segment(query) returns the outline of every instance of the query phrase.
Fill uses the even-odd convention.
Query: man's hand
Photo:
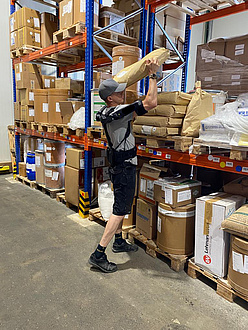
[[[157,72],[159,67],[157,58],[152,58],[148,60],[146,60],[146,68],[148,69],[148,73],[149,75],[153,74]]]

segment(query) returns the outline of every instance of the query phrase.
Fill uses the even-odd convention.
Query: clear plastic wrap
[[[74,113],[71,118],[69,123],[68,124],[69,128],[73,130],[80,129],[84,129],[85,127],[85,109],[86,108],[82,107]]]
[[[105,221],[108,221],[112,213],[113,206],[114,200],[114,194],[111,188],[111,181],[107,181],[99,185],[98,196],[98,202],[100,211]]]

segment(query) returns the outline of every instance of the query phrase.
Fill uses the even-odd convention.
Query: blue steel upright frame
[[[147,10],[145,6],[146,0],[142,0],[141,2],[141,6],[143,9],[143,10],[140,16],[140,25],[139,44],[139,48],[141,49],[142,53],[142,59],[146,54],[146,46],[147,28]],[[144,93],[145,81],[143,78],[140,82],[140,94],[143,95]]]
[[[152,52],[154,48],[154,41],[155,23],[155,13],[151,10],[151,6],[149,6],[149,13],[148,30],[148,53]],[[145,88],[145,94],[149,93],[148,92],[149,86],[149,77],[146,77]]]
[[[185,35],[184,48],[183,53],[183,57],[185,62],[185,66],[183,67],[182,74],[181,91],[186,92],[187,90],[187,86],[188,68],[188,64],[190,45],[191,35],[191,31],[190,22],[191,18],[190,15],[186,15]]]

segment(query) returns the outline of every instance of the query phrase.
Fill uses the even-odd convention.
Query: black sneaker
[[[98,268],[102,271],[106,273],[111,273],[117,271],[117,265],[114,263],[108,261],[105,252],[101,258],[97,258],[95,257],[95,253],[92,253],[88,261],[90,265],[94,266],[94,267]]]
[[[127,243],[126,240],[122,240],[124,241],[120,244],[117,244],[115,241],[113,244],[112,250],[114,253],[127,252],[134,252],[138,251],[138,246],[135,244]]]

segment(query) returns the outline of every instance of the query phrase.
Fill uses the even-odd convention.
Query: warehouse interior
[[[4,0],[1,4],[0,39],[1,45],[0,115],[0,159],[1,291],[0,326],[4,329],[134,329],[248,329],[248,179],[248,33],[248,4],[241,0],[188,0],[181,2],[166,0]],[[112,119],[106,123],[101,111],[112,106],[108,98],[121,88],[124,102],[113,103],[113,108],[144,109],[128,121],[126,132],[110,134],[110,128],[128,117],[123,111],[121,119]],[[109,244],[102,245],[104,234],[110,229],[113,217],[122,217]],[[112,274],[98,262],[92,263],[92,255],[111,263],[116,267]],[[123,160],[119,150],[125,150],[128,139],[136,152]],[[116,212],[118,187],[126,213]],[[117,139],[118,148],[118,158],[109,156],[114,148],[111,139]],[[118,240],[124,244],[123,253],[114,253]],[[104,99],[102,90],[111,85],[112,91]],[[130,167],[134,169],[133,179],[127,172]],[[153,101],[148,97],[155,92]]]

